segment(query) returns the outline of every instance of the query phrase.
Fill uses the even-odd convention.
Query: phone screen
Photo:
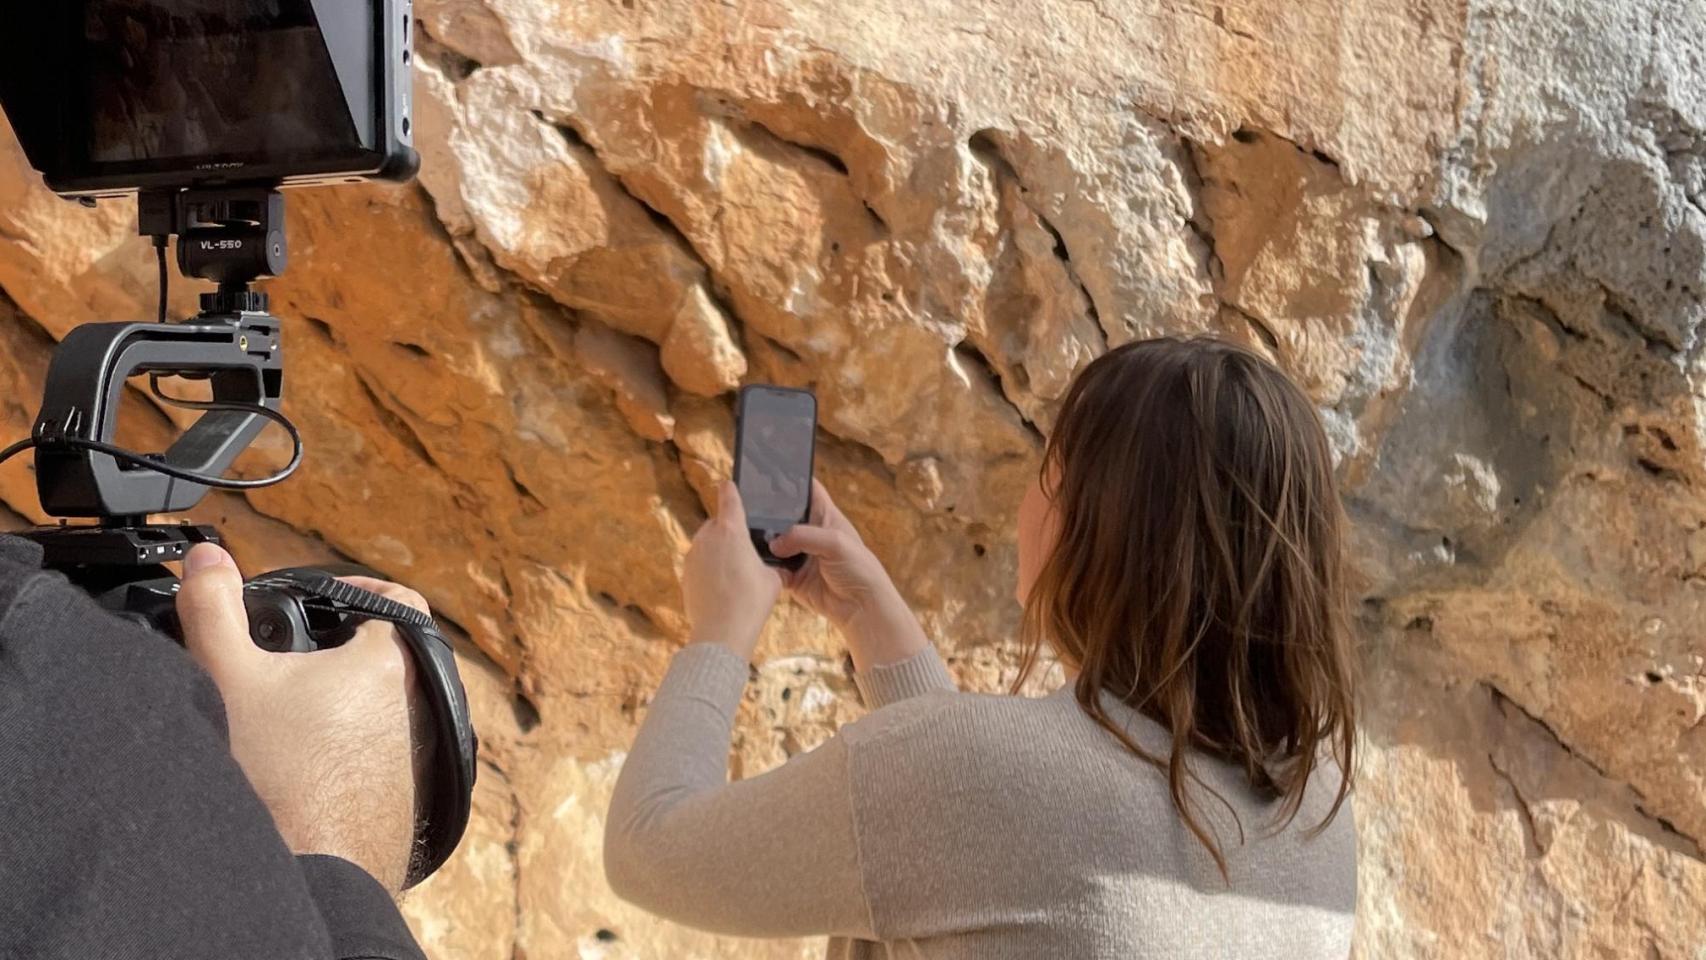
[[[814,396],[804,391],[754,386],[742,390],[740,407],[739,442],[736,469],[737,484],[751,529],[779,533],[807,519],[809,513],[813,464],[816,405]]]

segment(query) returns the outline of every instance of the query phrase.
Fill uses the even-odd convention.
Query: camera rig
[[[41,508],[60,523],[20,534],[42,546],[46,567],[62,572],[110,612],[181,640],[175,605],[179,581],[164,564],[182,559],[195,544],[220,542],[211,525],[151,523],[150,516],[191,510],[212,489],[254,489],[285,480],[303,460],[301,435],[283,413],[281,326],[255,282],[281,274],[288,263],[283,187],[378,179],[406,182],[418,168],[409,122],[412,0],[225,0],[197,5],[173,0],[58,0],[7,5],[0,29],[0,103],[26,157],[54,192],[91,206],[98,198],[137,195],[139,233],[154,240],[161,292],[155,322],[90,323],[71,330],[52,355],[40,412],[29,437],[0,451],[0,463],[33,448]],[[252,642],[275,653],[302,653],[343,644],[364,621],[391,622],[410,651],[432,722],[432,774],[423,789],[410,885],[435,871],[458,845],[470,815],[478,746],[453,651],[431,616],[338,578],[375,572],[346,565],[265,573],[244,584]],[[131,379],[144,376],[158,401],[202,414],[164,452],[142,453],[116,445],[119,409]],[[270,476],[243,480],[225,475],[271,422],[284,429],[294,448],[288,464]],[[169,321],[167,251],[174,236],[179,273],[215,284],[191,318]],[[208,400],[167,394],[162,378],[208,383]]]
[[[70,568],[126,562],[151,563],[180,559],[192,544],[213,538],[206,529],[147,524],[147,515],[188,511],[213,487],[263,485],[221,478],[270,420],[286,427],[296,447],[289,467],[262,483],[283,480],[301,460],[301,440],[279,410],[283,385],[280,322],[268,312],[267,295],[250,285],[282,272],[288,260],[282,193],[265,187],[146,192],[138,197],[140,233],[153,237],[161,263],[161,315],[155,323],[95,323],[72,329],[54,353],[47,379],[43,405],[26,445],[36,448],[38,492],[45,512],[56,517],[97,519],[95,526],[64,526],[31,534],[55,567]],[[137,455],[113,446],[120,404],[129,378],[145,374],[162,401],[205,411],[164,453]],[[170,236],[176,236],[180,272],[217,283],[217,291],[201,294],[201,312],[180,323],[165,319],[165,248]],[[212,400],[187,400],[167,396],[159,387],[165,375],[209,382]]]
[[[149,515],[190,510],[213,488],[247,489],[277,483],[292,474],[303,457],[301,435],[282,413],[283,373],[280,321],[268,312],[268,296],[251,285],[282,272],[288,261],[283,194],[268,186],[143,192],[139,197],[139,232],[153,238],[161,273],[160,309],[156,323],[90,323],[71,330],[52,355],[41,409],[29,438],[0,451],[0,462],[33,447],[38,492],[44,512],[56,517],[94,519],[92,524],[48,526],[19,534],[43,547],[45,566],[62,572],[106,609],[175,637],[181,636],[174,605],[179,580],[162,564],[182,559],[196,543],[219,543],[218,531],[207,525],[149,523]],[[412,884],[433,873],[456,848],[470,815],[478,743],[451,647],[429,615],[337,579],[340,573],[379,577],[374,571],[348,565],[337,568],[274,571],[244,584],[252,641],[273,652],[308,652],[345,643],[362,621],[391,622],[410,649],[432,713],[437,763],[424,800],[420,839],[408,881]],[[204,412],[164,453],[136,453],[115,445],[118,410],[129,380],[145,374],[161,401]],[[222,476],[271,421],[285,427],[294,445],[289,464],[269,477],[245,480]],[[175,235],[180,272],[218,284],[200,297],[200,312],[181,322],[167,321],[165,249]],[[164,376],[209,382],[212,400],[171,397],[159,388]]]

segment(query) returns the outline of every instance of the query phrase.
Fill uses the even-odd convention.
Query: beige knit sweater
[[[1194,768],[1238,811],[1248,839],[1211,798],[1202,812],[1217,824],[1230,866],[1230,889],[1171,805],[1165,776],[1130,754],[1085,715],[1068,690],[1040,699],[959,693],[934,651],[858,678],[871,713],[819,747],[763,775],[731,783],[726,774],[732,722],[750,671],[742,659],[721,647],[695,644],[678,653],[653,702],[616,786],[605,837],[605,872],[618,895],[664,917],[709,931],[751,937],[831,936],[829,957],[1006,960],[1012,958],[1341,960],[1349,954],[1356,889],[1355,835],[1349,807],[1313,840],[1304,835],[1332,802],[1326,780],[1311,791],[1295,824],[1274,835],[1271,805],[1257,797],[1229,766],[1198,757]],[[1148,749],[1167,754],[1169,737],[1159,725],[1115,702],[1112,713]]]

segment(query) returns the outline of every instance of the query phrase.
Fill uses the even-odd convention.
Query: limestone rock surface
[[[1014,671],[1014,512],[1071,375],[1110,346],[1162,332],[1214,331],[1263,349],[1304,382],[1329,422],[1352,519],[1367,667],[1366,744],[1357,805],[1362,860],[1359,957],[1699,957],[1706,940],[1706,462],[1706,7],[1697,0],[974,0],[418,0],[415,129],[425,165],[418,183],[292,193],[292,269],[269,287],[287,335],[287,410],[304,429],[310,457],[291,482],[250,495],[211,497],[194,516],[221,523],[250,570],[349,556],[418,588],[458,630],[484,748],[474,824],[461,851],[405,908],[436,960],[815,956],[821,945],[714,939],[646,916],[610,896],[598,861],[602,810],[646,700],[685,630],[675,579],[681,555],[731,457],[733,390],[753,380],[812,387],[821,400],[820,474],[890,568],[966,685],[997,690]],[[28,431],[53,342],[82,322],[152,316],[153,262],[124,202],[88,210],[54,199],[0,132],[0,422],[8,439]],[[732,769],[749,775],[813,745],[859,711],[832,632],[787,607],[774,619],[737,733]],[[0,524],[41,522],[27,463],[0,466]],[[158,450],[177,423],[134,392],[125,437]],[[260,471],[289,453],[269,437],[245,466]],[[195,290],[176,283],[173,315],[192,312]]]

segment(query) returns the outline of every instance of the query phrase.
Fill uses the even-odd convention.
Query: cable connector
[[[38,423],[33,433],[34,446],[51,448],[69,446],[81,427],[83,416],[81,408],[73,407],[67,411],[63,420],[59,422],[43,421]]]

